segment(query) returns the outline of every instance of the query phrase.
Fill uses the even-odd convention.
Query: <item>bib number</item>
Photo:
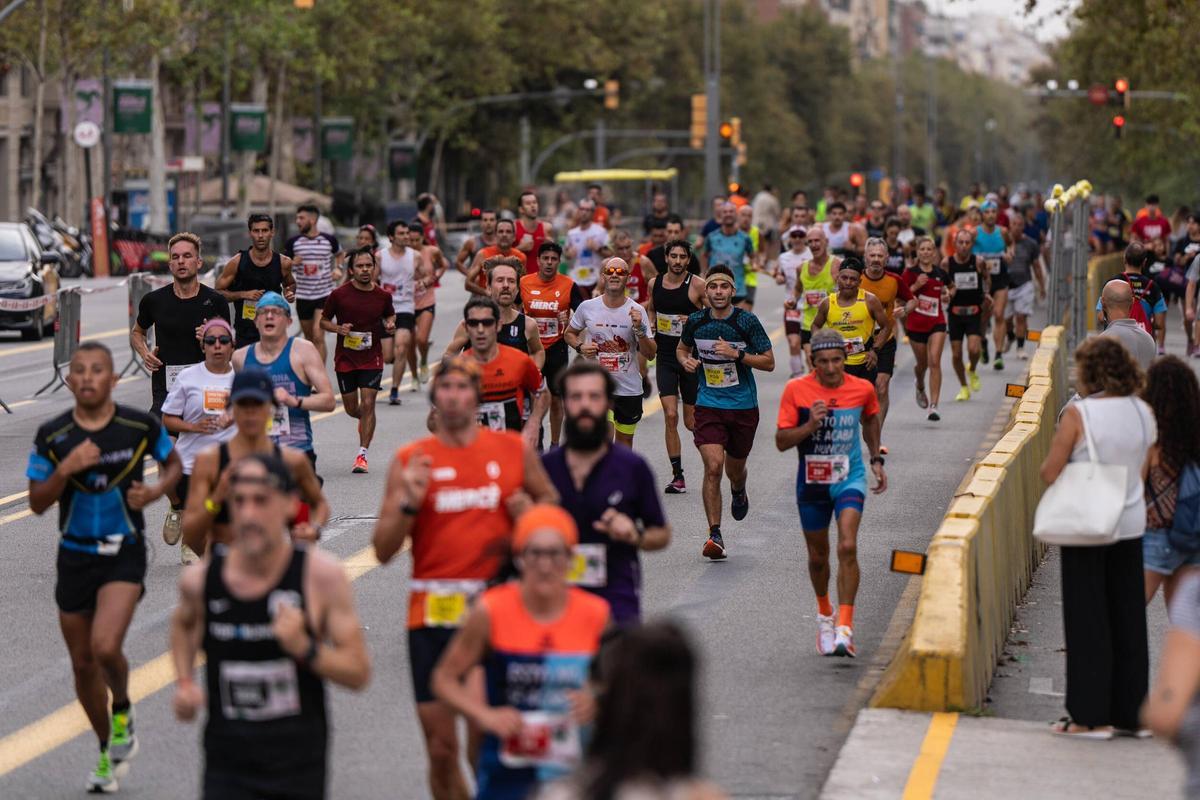
[[[578,726],[565,714],[555,714],[539,711],[523,711],[522,716],[522,729],[517,735],[509,737],[503,741],[500,754],[501,764],[509,768],[522,768],[548,766],[569,768],[580,762],[582,752]]]
[[[252,662],[222,661],[219,665],[219,679],[222,715],[229,720],[263,721],[295,716],[301,714],[301,705],[295,661],[289,658]]]
[[[686,315],[676,315],[660,313],[656,315],[656,328],[657,332],[667,336],[678,337],[682,337],[683,327],[687,318]]]
[[[535,317],[534,319],[537,326],[540,338],[547,339],[555,337],[559,335],[559,321],[557,317]]]
[[[716,364],[704,364],[704,374],[706,385],[712,388],[726,388],[738,385],[740,382],[736,362],[724,362]]]
[[[823,290],[811,290],[809,291],[805,291],[804,296],[806,305],[815,308],[819,306],[829,294]]]
[[[289,409],[285,406],[277,406],[274,411],[271,419],[268,424],[268,436],[276,438],[280,438],[287,437],[290,433],[290,418]]]
[[[1000,258],[995,257],[985,259],[990,275],[1000,275],[1002,263]]]
[[[372,332],[367,332],[351,331],[350,334],[344,337],[344,345],[346,349],[360,351],[370,349],[372,345]]]
[[[467,611],[468,599],[466,593],[446,593],[430,592],[425,595],[424,604],[424,611],[425,627],[460,627]]]
[[[593,273],[592,267],[577,267],[575,271],[575,280],[578,282],[587,283],[591,281]],[[585,252],[585,256],[589,255],[589,253]]]
[[[228,404],[229,390],[221,387],[205,387],[203,390],[203,410],[205,414],[219,416],[224,412]]]
[[[840,483],[848,477],[849,471],[849,456],[845,454],[821,455],[805,455],[805,474],[807,484],[830,485]]]
[[[596,543],[576,545],[568,580],[575,585],[587,588],[601,588],[607,586],[607,545]]]
[[[243,301],[241,315],[241,319],[249,321],[254,321],[256,318],[256,306],[250,301]]]
[[[394,284],[387,283],[383,283],[381,287],[383,291],[394,296],[397,292],[398,287]]]
[[[481,404],[478,411],[478,420],[480,425],[494,431],[504,431],[506,428],[506,416],[503,402],[490,402]]]
[[[627,353],[600,353],[598,357],[599,363],[606,371],[615,373],[625,370],[631,362]]]
[[[846,352],[848,356],[861,354],[866,351],[863,337],[845,337]]]
[[[963,272],[955,273],[954,278],[956,288],[960,290],[971,290],[979,288],[979,274],[975,271]]]
[[[801,322],[803,318],[803,314],[800,310],[794,309],[785,309],[784,318],[786,322]]]
[[[165,372],[166,388],[169,393],[174,389],[177,383],[180,373],[190,365],[164,365]]]
[[[940,298],[936,297],[931,297],[923,295],[918,295],[917,301],[916,312],[926,316],[937,317],[940,311]]]

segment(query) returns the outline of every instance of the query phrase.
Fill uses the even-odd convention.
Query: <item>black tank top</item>
[[[672,355],[680,337],[669,332],[681,328],[682,322],[679,317],[684,317],[700,310],[700,306],[693,304],[689,296],[692,273],[685,273],[683,283],[673,290],[663,286],[663,273],[653,284],[651,296],[655,315],[665,319],[656,325],[655,338],[660,347],[668,346]]]
[[[526,317],[523,313],[519,313],[512,323],[500,323],[497,334],[497,339],[500,344],[512,347],[528,354],[528,341],[526,333]]]
[[[950,285],[957,287],[950,303],[951,308],[975,306],[981,306],[984,300],[982,280],[976,265],[976,257],[973,253],[966,264],[960,263],[955,255],[949,256],[943,264],[943,268],[949,276]]]
[[[231,457],[228,447],[228,442],[220,442],[218,449],[218,461],[217,480],[219,481],[221,476],[230,463]],[[213,525],[224,525],[229,523],[230,519],[227,504],[223,504],[221,508],[213,518]],[[272,444],[274,456],[282,461],[283,457],[282,451],[279,445],[273,442]]]
[[[207,657],[208,718],[204,738],[207,762],[224,770],[256,776],[263,772],[284,783],[310,779],[317,765],[323,768],[326,761],[327,725],[324,681],[284,652],[271,631],[274,610],[284,603],[306,610],[303,582],[307,552],[298,547],[278,585],[258,599],[246,600],[235,598],[223,581],[222,568],[229,551],[220,544],[213,548],[205,582],[204,601],[205,626],[202,644]],[[296,788],[277,788],[280,796],[303,793]],[[304,787],[305,797],[314,787]]]
[[[265,267],[260,267],[252,261],[249,250],[241,251],[236,274],[230,289],[234,291],[253,291],[257,290],[282,292],[282,270],[281,257],[278,252],[273,252],[271,260]],[[235,302],[235,330],[238,346],[259,341],[259,336],[253,320],[245,318],[243,308],[245,301],[239,300]]]

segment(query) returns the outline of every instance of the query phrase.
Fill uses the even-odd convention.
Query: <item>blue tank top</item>
[[[288,407],[277,407],[270,428],[270,435],[278,444],[304,451],[313,451],[310,411]],[[251,346],[247,352],[245,367],[259,367],[269,373],[274,386],[281,387],[299,398],[310,396],[312,389],[295,372],[290,363],[290,354],[294,337],[289,337],[283,350],[275,360],[269,363],[263,363],[256,356],[257,344]]]
[[[983,258],[994,281],[996,276],[1007,272],[1003,257],[1006,247],[1002,230],[999,226],[989,233],[981,224],[976,230],[976,236],[972,253]]]

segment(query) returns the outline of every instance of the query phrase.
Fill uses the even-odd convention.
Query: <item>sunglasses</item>
[[[493,327],[497,324],[497,320],[494,318],[489,318],[485,319],[469,319],[465,320],[465,325],[470,328],[482,328]]]
[[[205,336],[202,341],[204,345],[211,346],[218,343],[227,346],[232,344],[232,337],[225,335],[219,336]]]
[[[624,276],[629,274],[628,270],[617,267],[607,267],[602,270],[602,274],[609,276],[618,276],[616,275]]]

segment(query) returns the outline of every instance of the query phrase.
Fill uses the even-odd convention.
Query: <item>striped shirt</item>
[[[334,254],[341,250],[336,238],[328,234],[319,233],[314,237],[299,235],[290,238],[284,246],[283,253],[294,260],[293,273],[295,278],[297,299],[316,300],[327,297],[333,291],[332,268]]]

